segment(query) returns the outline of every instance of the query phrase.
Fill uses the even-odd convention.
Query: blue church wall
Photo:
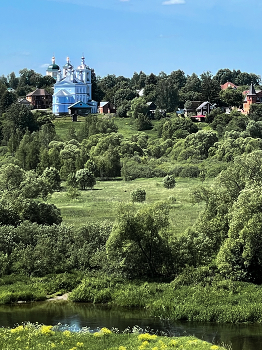
[[[69,57],[63,68],[63,75],[59,69],[57,76],[57,81],[54,86],[53,103],[53,113],[57,115],[62,114],[69,113],[68,107],[75,103],[80,101],[84,103],[89,107],[85,108],[91,108],[92,113],[97,113],[97,102],[91,100],[91,94],[92,89],[91,78],[91,72],[90,68],[86,66],[84,61],[84,57],[82,57],[82,61],[80,66],[75,70],[69,61]]]

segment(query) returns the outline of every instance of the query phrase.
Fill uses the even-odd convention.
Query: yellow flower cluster
[[[105,327],[103,327],[99,332],[95,332],[93,335],[95,336],[93,337],[99,337],[97,338],[102,337],[108,335],[109,335],[113,332],[112,331]]]
[[[157,335],[151,335],[148,333],[143,333],[145,334],[140,334],[138,337],[139,340],[144,341],[148,341],[155,340],[157,339]]]
[[[123,346],[120,346],[118,350],[127,350],[127,348]]]
[[[69,330],[65,330],[63,333],[64,336],[69,337],[71,336],[71,332]]]
[[[41,334],[48,335],[52,335],[56,333],[53,331],[52,330],[53,326],[49,326],[43,325],[42,327],[41,325],[40,332]]]
[[[219,346],[213,345],[209,348],[212,350],[218,350],[219,348]]]
[[[92,335],[94,335],[94,337],[100,338],[98,337],[103,337],[103,333],[101,332],[96,332]]]
[[[104,335],[108,335],[112,333],[112,331],[105,327],[104,326],[101,330],[101,331]]]
[[[84,345],[84,343],[82,342],[77,342],[76,346],[77,344],[77,347],[83,347]]]
[[[20,326],[19,326],[15,328],[10,330],[11,333],[18,333],[22,331],[24,331],[24,327],[22,325]]]
[[[142,345],[138,347],[140,348],[137,349],[141,350],[145,349],[149,344],[149,342],[147,341],[143,341]]]

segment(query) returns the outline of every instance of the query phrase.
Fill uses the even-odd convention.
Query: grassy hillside
[[[68,133],[70,128],[74,126],[76,133],[82,128],[86,117],[78,117],[78,122],[72,122],[71,116],[66,116],[64,117],[59,117],[54,120],[57,136],[63,140],[68,140]],[[112,119],[118,128],[118,132],[126,138],[130,138],[133,134],[140,133],[137,131],[132,118],[124,118],[112,117]],[[148,130],[144,131],[149,137],[156,138],[157,136],[157,132],[155,128],[151,129],[153,130]],[[153,121],[153,126],[157,125],[160,121]],[[103,118],[103,116],[99,115],[100,118]]]
[[[61,192],[55,192],[49,201],[58,206],[61,210],[64,222],[68,224],[81,225],[91,221],[102,220],[114,221],[117,214],[117,208],[123,203],[130,202],[130,195],[133,190],[140,187],[146,190],[146,203],[150,204],[158,200],[166,200],[170,197],[174,197],[177,201],[172,201],[170,215],[171,223],[176,233],[181,233],[188,227],[193,225],[199,214],[203,210],[203,205],[192,205],[190,192],[201,183],[199,179],[177,179],[177,183],[175,189],[165,189],[162,184],[162,179],[158,178],[151,179],[138,179],[130,182],[120,181],[98,181],[94,189],[92,190],[81,191],[81,195],[79,199],[69,199],[67,195],[66,190]],[[139,207],[142,204],[135,204]]]

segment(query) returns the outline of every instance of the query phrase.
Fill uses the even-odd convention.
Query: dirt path
[[[57,296],[53,298],[48,299],[48,301],[52,301],[63,300],[65,301],[68,300],[69,293],[67,293],[61,296]]]

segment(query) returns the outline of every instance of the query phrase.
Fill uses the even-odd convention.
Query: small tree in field
[[[143,189],[139,188],[131,192],[132,203],[133,202],[142,202],[146,200],[146,191]]]
[[[164,187],[168,189],[174,188],[176,183],[175,179],[173,175],[166,175],[168,176],[164,177],[163,182]]]
[[[96,180],[94,175],[87,169],[81,169],[76,172],[76,181],[79,186],[82,190],[84,190],[89,187],[89,188],[93,188],[96,183]]]

